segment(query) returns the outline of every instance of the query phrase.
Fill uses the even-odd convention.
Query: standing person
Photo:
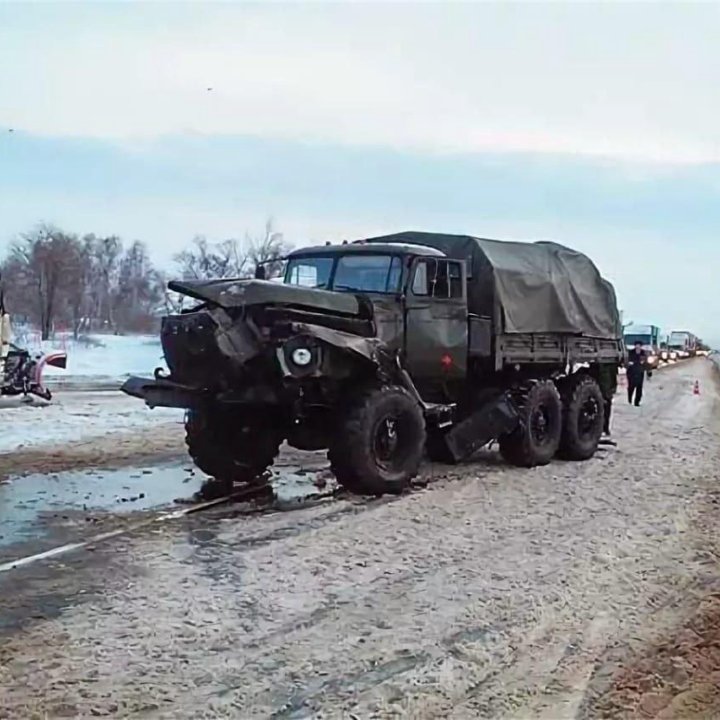
[[[640,341],[634,343],[634,348],[629,351],[626,367],[627,371],[628,402],[639,408],[642,400],[644,379],[646,368],[646,362],[647,356]]]
[[[604,419],[602,444],[611,445],[617,445],[611,438],[610,421],[612,409],[612,402],[617,390],[617,384],[618,370],[617,366],[600,365],[600,384],[603,395],[604,407]]]

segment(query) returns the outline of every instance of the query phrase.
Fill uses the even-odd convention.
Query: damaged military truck
[[[348,243],[300,249],[286,257],[283,282],[265,281],[262,265],[252,280],[176,281],[169,288],[197,300],[196,308],[162,319],[162,340],[169,376],[157,371],[153,379],[131,378],[122,386],[126,393],[144,399],[148,405],[186,408],[187,446],[198,467],[224,484],[261,482],[283,442],[305,450],[326,449],[337,480],[349,491],[364,494],[400,493],[417,473],[425,451],[433,461],[460,462],[494,440],[506,462],[525,467],[547,464],[555,457],[584,461],[595,453],[603,430],[604,400],[612,396],[614,375],[623,357],[622,333],[614,290],[585,255],[557,244],[506,242],[462,236],[409,232]]]

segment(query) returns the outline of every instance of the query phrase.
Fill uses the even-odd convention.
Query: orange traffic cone
[[[696,380],[693,387],[693,394],[696,395],[700,395],[700,387],[699,382],[700,381]]]

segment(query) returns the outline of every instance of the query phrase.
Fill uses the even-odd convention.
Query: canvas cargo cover
[[[560,333],[607,339],[618,339],[623,336],[614,287],[600,273],[592,261],[583,254],[554,242],[510,242],[455,235],[415,232],[407,232],[380,238],[373,238],[367,242],[407,242],[438,248],[449,257],[467,260],[469,312],[490,317],[501,324],[500,333]]]

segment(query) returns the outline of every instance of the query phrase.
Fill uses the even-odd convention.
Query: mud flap
[[[519,420],[518,413],[506,393],[485,404],[477,411],[454,427],[445,436],[445,441],[449,450],[456,462],[469,458],[482,447],[500,436],[513,431],[517,427]]]

